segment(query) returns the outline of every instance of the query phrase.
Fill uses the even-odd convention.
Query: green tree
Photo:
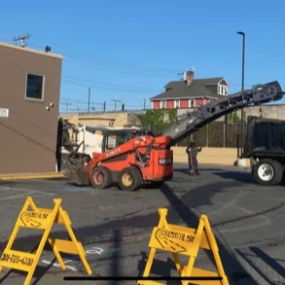
[[[164,132],[176,119],[177,110],[175,109],[172,109],[168,110],[148,110],[143,114],[138,115],[143,127],[150,130],[156,134],[163,134]]]

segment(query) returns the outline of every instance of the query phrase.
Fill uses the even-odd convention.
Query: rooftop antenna
[[[29,33],[16,37],[13,37],[13,40],[16,42],[20,42],[20,44],[19,45],[24,48],[25,47],[28,45],[27,39],[31,37],[31,34],[27,34]]]
[[[188,71],[192,71],[194,74],[196,70],[194,66],[192,66],[192,67],[188,69],[185,71],[177,73],[177,75],[182,76],[182,79],[185,80],[186,80],[186,75]]]

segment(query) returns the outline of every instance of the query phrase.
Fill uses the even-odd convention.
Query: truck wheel
[[[140,187],[143,181],[142,182],[142,177],[140,172],[137,168],[133,167],[129,167],[129,168],[124,169],[121,173],[119,180],[119,187],[123,190],[129,191],[133,191]]]
[[[91,178],[90,179],[91,183],[94,188],[98,188],[100,189],[107,188],[111,185],[112,181],[111,179],[111,175],[110,171],[106,168],[104,167],[98,166],[93,169]]]
[[[275,161],[271,159],[261,159],[253,168],[253,175],[257,183],[261,185],[277,185],[281,183],[283,175],[283,169],[281,164],[277,161]]]

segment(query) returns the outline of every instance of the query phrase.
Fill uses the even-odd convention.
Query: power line
[[[94,59],[96,60],[90,63],[90,58],[86,60],[79,59],[69,55],[65,50],[75,51],[75,49],[70,49],[70,46],[64,46],[60,43],[53,42],[53,46],[62,46],[63,48],[62,50],[60,49],[65,56],[65,60],[79,65],[86,66],[94,69],[101,70],[118,74],[122,74],[134,76],[149,76],[151,73],[153,78],[153,76],[160,78],[164,75],[172,75],[177,73],[177,69],[178,70],[182,69],[181,68],[160,67],[162,68],[154,67],[150,67],[140,66],[136,64],[132,64],[124,62],[120,62],[120,61],[107,58],[102,59],[102,57]],[[77,53],[86,54],[86,51],[81,51],[77,49],[76,50]],[[47,43],[42,41],[44,47]],[[94,54],[88,56],[94,58]]]
[[[101,86],[98,84],[87,84],[79,82],[72,80],[63,79],[62,82],[69,84],[75,85],[78,86],[88,87],[89,86],[100,90],[104,90],[115,91],[123,93],[130,93],[139,94],[137,93],[144,94],[149,93],[153,93],[155,92],[151,92],[140,90],[139,87],[136,91],[135,89],[133,90],[129,89],[117,88],[113,85],[110,85],[114,87],[105,86]]]
[[[149,92],[152,93],[157,91],[158,90],[150,89],[146,89],[143,87],[125,86],[119,85],[115,85],[108,82],[102,82],[94,80],[67,75],[63,75],[62,77],[66,80],[71,81],[78,82],[83,84],[86,83],[85,85],[90,84],[90,83],[95,85],[109,88],[116,88],[116,90],[120,89],[124,91],[137,92],[137,90],[142,90],[142,88],[145,92]]]
[[[65,106],[65,110],[67,114],[69,110],[69,106],[73,105],[71,104],[73,103],[65,102],[60,103]]]
[[[117,108],[117,103],[121,102],[121,100],[117,99],[112,99],[110,100],[114,102],[114,109],[116,112]]]

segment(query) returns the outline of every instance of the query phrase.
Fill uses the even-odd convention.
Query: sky
[[[195,70],[195,78],[224,77],[229,84],[229,94],[241,90],[241,71],[242,37],[235,32],[242,31],[246,34],[245,88],[249,88],[256,84],[278,80],[283,88],[285,88],[284,70],[285,66],[285,27],[284,23],[285,1],[281,0],[241,0],[237,1],[221,0],[202,0],[198,1],[184,0],[79,0],[43,1],[36,0],[22,1],[9,0],[1,2],[0,17],[0,42],[13,43],[13,37],[28,33],[32,35],[28,42],[28,47],[43,51],[46,45],[52,46],[52,52],[60,54],[64,57],[63,62],[60,101],[60,111],[87,111],[88,89],[91,89],[91,111],[102,111],[104,100],[108,111],[117,108],[124,104],[126,109],[142,109],[145,103],[149,108],[149,99],[162,92],[169,81],[182,79],[181,73],[190,69]]]

